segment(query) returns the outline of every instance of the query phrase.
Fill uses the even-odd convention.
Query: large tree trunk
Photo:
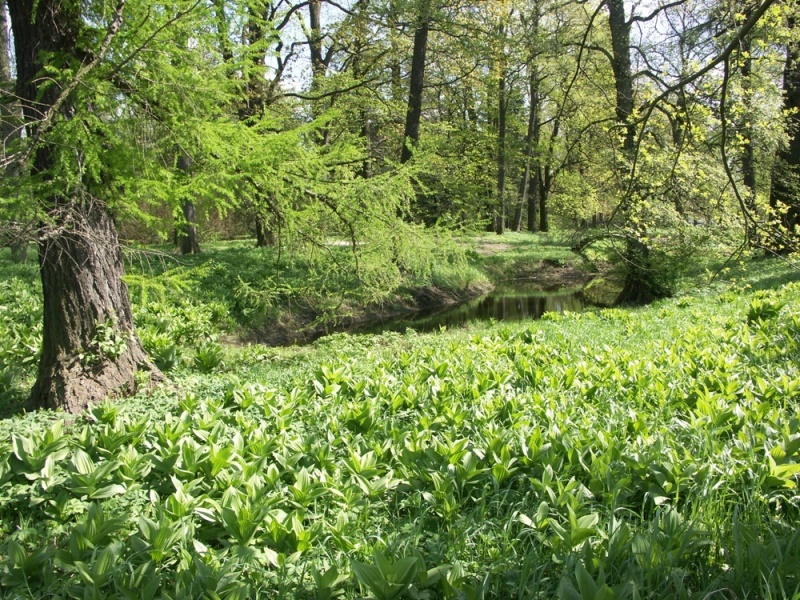
[[[775,250],[785,253],[795,250],[798,245],[798,227],[800,223],[800,203],[798,191],[800,187],[800,44],[792,41],[787,48],[784,72],[784,113],[788,115],[786,127],[789,135],[788,143],[779,150],[772,173],[772,184],[770,198],[770,207],[781,225],[775,235],[781,241]],[[790,24],[794,29],[794,22]]]
[[[275,219],[274,216],[270,216],[268,220],[259,215],[256,218],[256,247],[272,247],[276,244],[276,240],[274,224]]]
[[[199,254],[201,251],[199,243],[197,228],[197,217],[195,204],[189,200],[183,202],[182,210],[185,222],[181,225],[179,234],[181,254],[185,255],[190,254]]]
[[[630,56],[630,23],[625,16],[623,0],[606,0],[609,16],[609,23],[612,46],[612,68],[614,76],[616,97],[616,117],[618,122],[624,129],[624,137],[623,148],[628,154],[634,149],[635,128],[630,122],[630,118],[633,112],[633,77]]]
[[[742,51],[745,55],[741,68],[741,72],[743,84],[744,102],[747,114],[741,128],[744,139],[742,151],[742,169],[743,183],[746,189],[744,199],[746,209],[755,220],[757,208],[756,201],[757,187],[755,157],[754,130],[752,122],[753,98],[754,93],[752,81],[752,62],[750,37],[746,36],[742,41]],[[751,246],[759,246],[757,229],[752,219],[746,219],[746,241]]]
[[[630,39],[631,21],[626,19],[623,0],[606,0],[609,16],[609,23],[612,47],[612,68],[615,82],[616,100],[616,120],[624,131],[622,153],[626,161],[631,159],[635,150],[636,127],[630,122],[634,107],[633,98],[633,76],[630,55]],[[629,221],[631,233],[627,235],[625,248],[622,254],[625,271],[623,289],[617,301],[622,304],[642,304],[667,295],[668,291],[658,283],[651,257],[651,250],[645,241],[646,233],[644,226],[639,221]],[[625,197],[622,202],[622,213],[629,216],[632,208],[632,197]],[[620,178],[624,183],[630,175],[628,163],[623,165],[624,177]]]
[[[412,148],[419,139],[419,128],[421,119],[424,78],[428,34],[429,30],[429,0],[419,0],[417,24],[415,31],[411,73],[410,78],[408,104],[404,132],[404,139],[401,154],[401,163],[407,163],[411,158],[413,153]]]
[[[45,228],[39,242],[39,258],[44,296],[44,316],[43,345],[38,377],[29,399],[34,407],[59,408],[74,413],[111,395],[124,395],[134,391],[134,376],[140,369],[158,375],[157,369],[152,365],[134,332],[128,290],[122,280],[124,268],[115,226],[106,209],[99,201],[90,201],[60,204],[49,212],[54,226]],[[98,345],[98,331],[111,326],[120,346],[104,353]]]
[[[43,345],[37,380],[31,393],[30,402],[33,407],[61,408],[70,412],[76,412],[111,395],[130,393],[134,389],[137,370],[149,371],[151,379],[160,379],[160,372],[149,360],[135,334],[127,289],[121,279],[124,272],[122,257],[114,224],[104,204],[74,190],[69,196],[56,193],[39,201],[45,216],[39,230],[39,260],[44,299]],[[40,90],[43,58],[49,54],[67,56],[77,52],[81,20],[78,3],[55,0],[8,0],[14,35],[17,73],[17,93],[22,103],[28,136],[33,140],[43,115],[56,104],[62,88],[52,84]],[[33,153],[32,173],[46,179],[55,162],[54,149],[43,141]],[[97,345],[99,329],[112,332],[111,339],[120,341],[111,350]],[[67,100],[61,104],[59,115],[62,119],[72,118],[76,108]]]

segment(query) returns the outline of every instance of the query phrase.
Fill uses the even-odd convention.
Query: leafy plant
[[[222,347],[218,343],[208,342],[197,348],[193,359],[193,363],[196,369],[203,373],[211,373],[222,365],[224,354]]]

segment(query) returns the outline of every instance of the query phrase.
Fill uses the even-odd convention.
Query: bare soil
[[[503,243],[499,243],[485,242],[478,246],[475,251],[481,255],[487,256],[496,254],[513,249],[513,247],[509,244]]]

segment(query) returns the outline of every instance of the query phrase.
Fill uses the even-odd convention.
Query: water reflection
[[[413,316],[394,320],[369,328],[368,332],[375,333],[386,331],[404,332],[408,327],[419,331],[431,331],[443,326],[450,328],[456,327],[471,321],[517,321],[537,319],[547,312],[581,311],[587,304],[578,290],[549,293],[520,286],[512,287],[505,286],[475,300],[458,305],[435,310],[416,313]]]

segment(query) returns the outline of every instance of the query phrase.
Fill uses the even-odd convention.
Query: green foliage
[[[498,324],[434,335],[330,336],[308,348],[219,350],[212,311],[165,296],[136,310],[151,344],[191,347],[202,377],[176,369],[179,386],[141,395],[126,404],[102,404],[66,426],[55,414],[26,415],[0,422],[0,579],[7,595],[115,598],[218,595],[222,597],[379,598],[665,598],[704,596],[728,589],[740,596],[791,597],[800,584],[796,572],[800,507],[800,425],[794,409],[800,395],[800,284],[752,293],[737,285],[715,296],[688,295],[637,311],[612,310],[552,316],[536,323]],[[754,270],[767,283],[782,274],[761,263]],[[213,374],[223,357],[229,372]]]

